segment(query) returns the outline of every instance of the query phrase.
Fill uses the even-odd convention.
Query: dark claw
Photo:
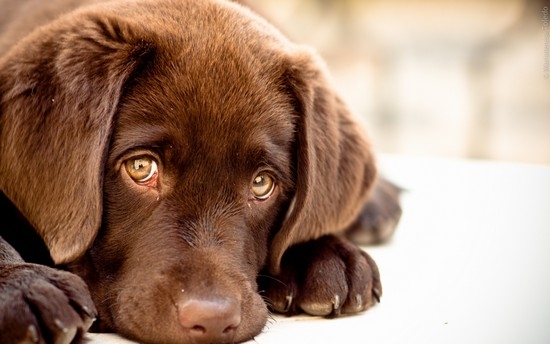
[[[380,292],[377,288],[373,288],[372,292],[374,297],[377,301],[379,304],[380,302]]]
[[[96,314],[90,308],[86,306],[82,306],[82,310],[88,318],[94,319],[96,318]]]

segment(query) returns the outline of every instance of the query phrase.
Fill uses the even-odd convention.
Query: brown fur
[[[375,162],[368,143],[341,100],[330,87],[320,60],[308,50],[292,44],[265,21],[239,5],[222,1],[148,0],[129,2],[80,1],[97,4],[72,11],[79,1],[12,1],[0,2],[6,10],[0,21],[0,210],[9,213],[0,230],[0,343],[14,343],[26,338],[61,343],[79,340],[89,327],[97,309],[97,329],[115,331],[139,341],[167,343],[244,341],[261,332],[268,315],[264,297],[276,312],[335,315],[366,310],[382,293],[377,265],[367,254],[340,236],[351,226],[354,231],[378,231],[391,225],[391,233],[400,214],[397,189],[384,182],[381,187],[392,192],[375,193],[368,199],[376,178]],[[139,156],[152,157],[159,166],[153,182],[134,183],[124,168],[126,161]],[[277,183],[272,195],[266,201],[252,197],[249,186],[260,171],[266,171]],[[30,249],[44,241],[46,250]],[[23,10],[29,22],[17,20]],[[381,217],[379,209],[390,210]],[[44,266],[50,261],[58,268]],[[57,270],[63,267],[75,274]]]

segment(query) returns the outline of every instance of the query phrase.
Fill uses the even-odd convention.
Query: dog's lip
[[[118,305],[128,305],[127,297],[138,302],[131,311],[120,308],[116,305],[110,305],[102,311],[112,314],[109,319],[118,319],[113,328],[118,332],[137,341],[150,342],[179,342],[184,343],[199,342],[187,335],[178,320],[178,309],[186,300],[179,302],[174,301],[183,294],[192,298],[201,298],[194,293],[191,288],[181,288],[173,290],[173,296],[165,298],[171,300],[172,307],[165,307],[160,303],[154,303],[153,308],[146,311],[152,314],[164,314],[149,322],[144,322],[136,318],[136,314],[141,314],[140,309],[147,306],[139,302],[147,299],[147,290],[139,283],[134,283],[133,291],[125,290],[123,295],[116,298]],[[251,339],[263,329],[269,316],[266,304],[258,292],[253,289],[255,284],[247,279],[238,282],[240,292],[226,296],[206,295],[207,299],[213,298],[214,307],[216,297],[229,298],[240,310],[238,318],[240,324],[232,329],[217,342],[241,342]],[[149,286],[149,290],[155,289]],[[103,319],[104,315],[99,317]]]

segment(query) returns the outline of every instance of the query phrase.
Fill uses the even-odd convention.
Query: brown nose
[[[240,303],[235,298],[219,298],[210,300],[198,299],[188,299],[179,304],[178,309],[178,314],[179,322],[184,329],[193,340],[199,343],[208,342],[231,342],[234,335],[241,321]]]

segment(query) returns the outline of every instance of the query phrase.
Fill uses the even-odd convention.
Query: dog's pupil
[[[153,161],[146,157],[142,157],[127,161],[126,168],[131,177],[136,181],[140,181],[145,178],[147,178],[152,171],[153,167]]]
[[[134,169],[136,170],[140,170],[147,167],[148,164],[147,161],[146,161],[142,159],[137,159],[139,160],[135,160]]]

